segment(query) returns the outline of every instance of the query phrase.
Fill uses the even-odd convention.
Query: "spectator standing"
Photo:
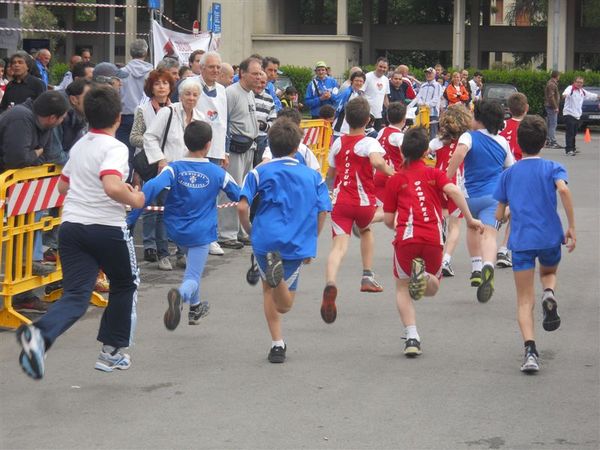
[[[221,65],[221,71],[219,75],[218,82],[220,84],[225,88],[229,86],[233,83],[234,71],[232,66],[228,63],[222,62]]]
[[[91,81],[93,79],[94,67],[93,63],[87,62],[82,61],[75,64],[71,72],[73,81],[79,78],[83,78],[87,79]]]
[[[305,103],[310,109],[311,117],[315,119],[319,118],[319,109],[324,105],[328,104],[335,107],[337,101],[338,89],[337,81],[327,75],[327,64],[323,61],[318,61],[315,65],[315,71],[316,75],[306,87],[305,99]]]
[[[355,66],[349,69],[349,78],[343,82],[339,89],[340,94],[342,92],[349,87],[350,87],[351,83],[350,77],[356,72],[362,72],[362,71],[361,67]]]
[[[46,90],[46,87],[40,79],[30,75],[28,63],[29,55],[23,51],[18,51],[10,57],[9,63],[12,74],[12,80],[7,84],[4,95],[0,104],[0,112],[6,111],[9,107],[23,103],[29,98],[34,100],[42,93]]]
[[[468,70],[462,70],[460,74],[461,79],[461,83],[465,88],[467,91],[469,95],[469,99],[468,104],[471,103],[472,97],[471,89],[468,77],[469,77],[469,73]]]
[[[113,63],[103,62],[94,67],[92,78],[93,81],[100,84],[107,84],[114,88],[115,90],[120,91],[122,84],[122,80],[123,80],[129,77],[129,73],[121,69],[117,68]]]
[[[340,136],[349,133],[350,129],[345,117],[346,107],[349,101],[357,97],[360,97],[365,95],[363,88],[365,82],[366,76],[362,71],[353,72],[350,78],[350,87],[339,94],[338,104],[335,113],[335,119],[333,125],[333,131],[335,136]]]
[[[550,80],[546,84],[544,92],[544,103],[546,111],[547,129],[548,136],[547,134],[546,146],[554,148],[564,148],[557,143],[555,135],[557,124],[557,119],[559,110],[560,94],[558,84],[560,77],[560,72],[556,70],[552,71]]]
[[[263,153],[268,143],[267,133],[277,116],[274,100],[266,88],[268,81],[268,77],[266,73],[262,72],[259,83],[253,90],[255,98],[256,110],[256,114],[259,130],[257,138],[257,148],[255,153],[253,166],[258,165],[262,160]]]
[[[375,70],[366,74],[366,79],[364,87],[365,94],[370,106],[370,112],[374,119],[374,127],[376,131],[380,130],[384,124],[383,117],[383,111],[387,106],[389,101],[388,96],[390,94],[389,79],[387,78],[388,64],[388,59],[381,57],[377,59]]]
[[[446,88],[443,95],[447,101],[449,106],[459,103],[467,104],[469,100],[469,94],[464,86],[461,82],[461,75],[457,72],[453,72],[451,82]]]
[[[483,75],[478,71],[474,73],[473,79],[469,80],[469,83],[472,101],[477,101],[481,100],[483,87]]]
[[[585,90],[583,87],[584,81],[583,77],[576,77],[572,85],[567,87],[562,94],[565,101],[563,109],[563,116],[565,121],[566,131],[566,142],[565,151],[567,156],[574,156],[578,152],[576,149],[576,136],[580,123],[579,121],[582,114],[582,107],[584,99],[588,100],[598,100],[598,95]]]
[[[68,85],[73,81],[73,78],[72,71],[75,65],[76,64],[82,61],[82,60],[81,56],[77,55],[73,55],[70,60],[70,70],[65,73],[61,82],[58,86],[55,87],[55,89],[60,90],[65,90]]]
[[[199,49],[194,51],[190,54],[190,55],[188,59],[190,69],[191,69],[195,76],[196,75],[201,75],[201,61],[202,55],[206,52],[203,50]]]
[[[88,48],[83,48],[80,53],[81,57],[83,62],[87,63],[91,63],[92,53],[90,49]]]
[[[49,84],[49,64],[51,60],[51,52],[46,49],[42,49],[38,51],[36,56],[35,63],[39,71],[41,80],[42,80],[47,88]]]
[[[435,68],[430,67],[425,70],[426,81],[422,83],[417,96],[415,99],[417,104],[420,106],[428,106],[430,118],[429,131],[430,140],[436,137],[438,129],[438,125],[440,105],[442,94],[442,88],[440,84],[435,81]]]
[[[180,75],[179,76],[180,63],[178,59],[170,57],[165,57],[157,64],[156,69],[163,69],[169,72],[175,82],[178,82]]]
[[[0,102],[3,95],[7,84],[8,84],[8,81],[5,77],[5,67],[6,65],[4,60],[0,58]]]
[[[267,77],[266,92],[272,97],[275,107],[276,113],[280,111],[283,107],[278,95],[277,94],[277,90],[275,84],[278,78],[280,62],[277,58],[268,56],[263,59],[262,65],[263,69]]]
[[[400,102],[404,104],[408,103],[417,96],[409,80],[404,78],[401,73],[396,71],[392,75],[390,82],[390,92],[388,95],[388,103],[396,102]]]

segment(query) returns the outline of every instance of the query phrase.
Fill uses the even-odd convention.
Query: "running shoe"
[[[210,304],[207,302],[202,302],[196,305],[190,306],[190,310],[188,314],[188,321],[189,325],[196,325],[200,323],[200,319],[208,315],[210,311]]]
[[[260,275],[257,263],[256,264],[254,254],[251,254],[251,266],[248,270],[246,275],[246,279],[249,284],[253,286],[257,284],[259,284],[258,283],[260,279]]]
[[[539,371],[538,357],[536,353],[532,352],[527,348],[525,351],[524,361],[521,366],[520,370],[525,373],[531,374]]]
[[[268,361],[272,363],[281,363],[285,362],[287,346],[285,345],[284,347],[278,346],[273,346],[270,350],[268,356]]]
[[[145,249],[144,250],[144,261],[151,262],[156,262],[158,261],[158,257],[156,249],[152,248],[147,248]]]
[[[46,262],[56,262],[57,260],[57,250],[50,248],[48,248],[43,254],[43,261]]]
[[[360,292],[367,292],[376,293],[383,292],[383,288],[379,282],[375,278],[374,274],[371,275],[363,276],[361,280],[361,285]]]
[[[21,296],[13,299],[12,306],[16,311],[23,312],[44,313],[48,311],[50,304],[41,300],[40,298],[33,294],[29,294],[25,295],[22,294]]]
[[[481,283],[477,290],[477,298],[480,303],[485,303],[490,300],[494,292],[494,268],[490,265],[484,265],[482,269],[481,276]]]
[[[337,289],[335,285],[328,285],[324,288],[321,307],[321,316],[324,322],[329,324],[334,322],[336,320],[337,312],[337,308],[335,303],[337,295]]]
[[[557,303],[552,293],[547,290],[544,294],[542,303],[543,317],[543,326],[544,330],[549,331],[553,331],[559,328],[561,323],[560,317],[557,311]]]
[[[105,372],[111,372],[114,370],[126,370],[130,368],[131,364],[131,360],[130,355],[123,352],[123,349],[119,348],[111,353],[101,351],[95,364],[95,369]]]
[[[33,325],[21,325],[16,332],[16,338],[22,348],[19,358],[19,362],[22,368],[27,375],[34,379],[39,379],[43,378],[45,370],[44,364],[45,354],[45,343],[40,331]]]
[[[414,258],[412,261],[411,274],[408,286],[409,294],[413,300],[420,300],[424,296],[427,286],[428,277],[425,271],[425,261],[421,258]]]
[[[455,274],[452,267],[450,262],[448,261],[444,261],[442,264],[442,275],[445,277],[453,277],[456,275]]]
[[[168,301],[168,308],[164,315],[164,324],[167,329],[172,331],[176,329],[180,321],[181,317],[182,306],[181,295],[178,289],[173,288],[169,290],[167,297]]]
[[[404,351],[404,355],[408,357],[415,357],[421,354],[422,354],[420,342],[419,340],[412,338],[408,339],[406,339]]]
[[[266,265],[265,276],[267,284],[272,288],[276,288],[283,279],[283,263],[279,252],[275,251],[276,252],[268,252],[266,256]]]
[[[478,287],[481,285],[482,279],[482,275],[481,271],[472,271],[470,279],[470,283],[472,287]]]
[[[508,251],[504,252],[498,252],[497,254],[496,267],[501,268],[508,268],[512,267],[512,262],[511,257]]]

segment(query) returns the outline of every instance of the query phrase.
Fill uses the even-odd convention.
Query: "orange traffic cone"
[[[584,142],[586,143],[590,143],[591,141],[591,136],[589,128],[586,128],[584,138]]]

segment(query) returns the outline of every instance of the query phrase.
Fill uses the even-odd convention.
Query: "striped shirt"
[[[272,123],[277,117],[277,112],[273,98],[265,89],[259,94],[254,94],[255,98],[256,112],[255,112],[259,127],[259,136],[265,136],[267,133]],[[266,123],[266,128],[261,131],[261,122]]]

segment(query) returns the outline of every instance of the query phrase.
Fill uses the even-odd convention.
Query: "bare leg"
[[[496,240],[497,236],[497,230],[493,227],[486,225],[483,235],[481,235],[481,253],[483,262],[490,262],[493,264],[495,264],[497,253],[497,244]],[[475,230],[474,233],[478,233]]]
[[[283,340],[281,328],[281,314],[288,312],[293,304],[295,293],[289,291],[285,282],[282,281],[275,289],[271,288],[267,283],[263,281],[264,312],[271,336],[273,341]]]
[[[361,230],[360,235],[361,259],[362,257],[363,270],[371,270],[372,268],[374,248],[374,237],[373,233],[370,228],[365,230]]]
[[[428,297],[435,296],[439,289],[439,285],[440,285],[439,281],[437,277],[431,274],[427,274],[429,275],[426,289],[424,295]]]
[[[541,265],[540,268],[540,279],[544,290],[549,289],[555,290],[557,277],[556,275],[558,266],[549,267]]]
[[[380,206],[379,207],[378,206],[371,222],[372,224],[375,223],[383,222],[384,215],[383,208],[384,207]]]
[[[458,217],[448,216],[448,232],[444,252],[450,255],[454,252],[458,242],[460,234],[460,220]]]
[[[534,274],[534,269],[514,272],[515,281],[517,293],[517,317],[522,336],[524,341],[534,341],[534,319],[533,314],[535,303]]]
[[[402,324],[406,327],[416,325],[416,315],[414,305],[408,290],[408,279],[396,279],[396,303]]]
[[[466,239],[468,251],[471,257],[482,257],[481,240],[481,235],[475,230],[468,229],[467,232],[467,239]]]
[[[329,255],[326,271],[326,284],[335,284],[341,262],[347,251],[350,236],[345,234],[341,235],[338,235],[333,238],[332,244],[332,248]],[[361,242],[362,244],[362,237]]]

